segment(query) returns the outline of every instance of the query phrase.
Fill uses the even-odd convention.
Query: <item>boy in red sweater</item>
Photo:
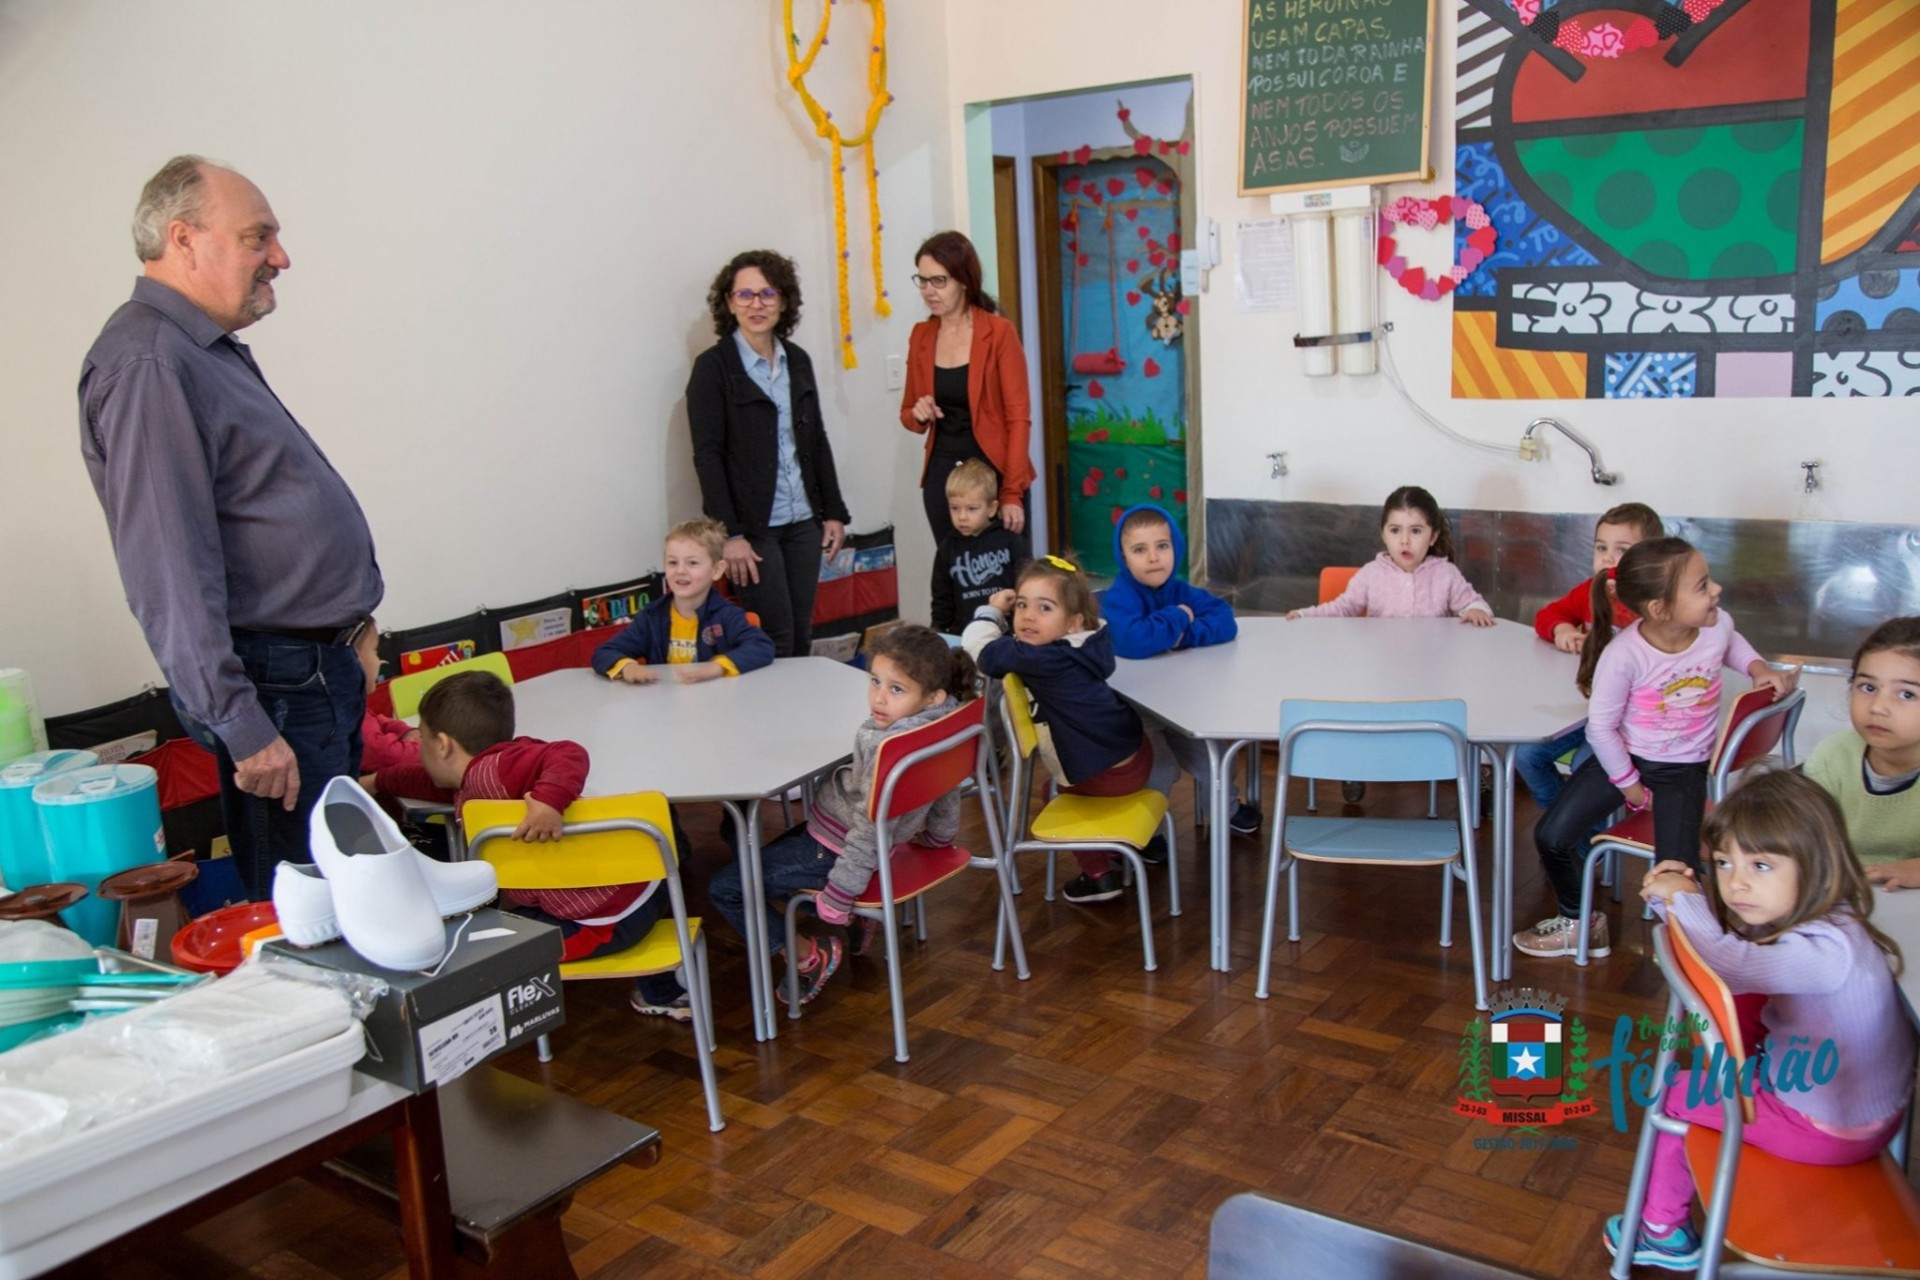
[[[1578,655],[1593,621],[1593,578],[1612,572],[1626,552],[1640,541],[1665,536],[1662,520],[1652,508],[1642,503],[1625,503],[1606,511],[1597,521],[1593,544],[1592,575],[1536,614],[1535,629],[1541,639],[1554,644],[1560,651]],[[1576,729],[1549,743],[1520,748],[1515,766],[1542,812],[1551,807],[1564,784],[1555,762],[1569,751],[1578,749],[1574,764],[1576,768],[1585,752],[1585,729]],[[1613,584],[1609,579],[1605,586],[1616,629],[1632,623],[1636,617],[1613,597]]]
[[[529,809],[513,838],[531,842],[557,841],[562,835],[562,811],[582,794],[589,768],[588,753],[576,743],[515,737],[512,690],[491,673],[476,670],[449,677],[429,689],[419,707],[419,764],[388,766],[361,780],[368,792],[461,805],[472,799],[524,799]],[[502,891],[502,904],[513,913],[559,927],[563,936],[563,961],[574,961],[624,949],[642,939],[671,906],[658,881],[579,889]],[[630,1001],[637,1012],[687,1021],[691,1016],[685,991],[671,972],[639,978]]]

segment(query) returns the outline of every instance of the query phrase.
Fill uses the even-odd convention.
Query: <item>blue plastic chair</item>
[[[1276,911],[1282,870],[1288,883],[1289,941],[1300,940],[1298,867],[1302,861],[1442,867],[1444,872],[1440,944],[1452,945],[1452,884],[1457,877],[1465,883],[1477,1008],[1487,1008],[1487,985],[1472,822],[1477,776],[1463,701],[1349,702],[1290,699],[1281,704],[1276,814],[1270,847],[1257,996],[1267,999]],[[1337,778],[1370,782],[1452,781],[1458,798],[1455,818],[1396,819],[1292,816],[1288,813],[1289,781],[1292,776]]]

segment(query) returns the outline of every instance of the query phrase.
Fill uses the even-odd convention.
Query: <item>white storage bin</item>
[[[100,1207],[114,1205],[334,1115],[347,1107],[353,1066],[365,1053],[364,1029],[356,1022],[334,1037],[240,1073],[208,1082],[207,1088],[164,1102],[144,1112],[109,1121],[63,1142],[32,1151],[0,1166],[0,1253],[10,1253],[90,1216]]]

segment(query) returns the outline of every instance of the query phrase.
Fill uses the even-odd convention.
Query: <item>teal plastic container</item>
[[[123,764],[68,771],[39,784],[32,793],[46,842],[52,880],[79,883],[88,888],[90,896],[61,913],[70,928],[95,945],[113,945],[116,939],[120,904],[97,898],[99,881],[118,872],[164,860],[166,851],[160,810],[156,771],[146,766]]]
[[[37,753],[0,765],[0,882],[11,891],[52,880],[44,835],[32,792],[36,786],[63,772],[97,766],[100,762],[94,752],[82,750],[62,750]]]

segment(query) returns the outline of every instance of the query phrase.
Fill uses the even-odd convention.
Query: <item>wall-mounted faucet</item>
[[[1816,492],[1821,486],[1819,473],[1823,460],[1815,459],[1800,462],[1799,466],[1804,471],[1804,493],[1809,494]]]
[[[1621,478],[1619,473],[1607,471],[1603,467],[1596,447],[1578,432],[1553,417],[1541,417],[1530,422],[1523,433],[1519,448],[1520,458],[1525,461],[1535,461],[1540,455],[1540,442],[1536,437],[1541,427],[1551,427],[1559,431],[1585,451],[1590,460],[1590,474],[1594,483],[1609,486],[1617,484]]]
[[[1279,451],[1266,454],[1271,465],[1270,478],[1276,479],[1285,477],[1289,475],[1289,470],[1286,451]]]

